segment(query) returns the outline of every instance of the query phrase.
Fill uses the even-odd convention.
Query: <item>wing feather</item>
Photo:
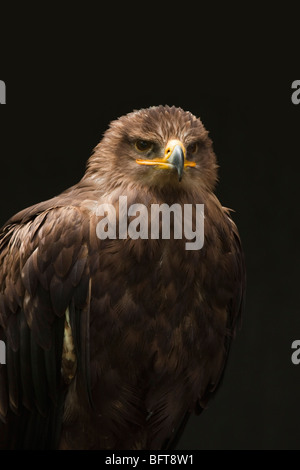
[[[244,254],[238,230],[235,224],[228,214],[228,210],[223,208],[226,218],[226,228],[221,238],[223,245],[223,252],[218,264],[218,269],[214,271],[212,286],[211,285],[212,292],[211,299],[218,297],[217,293],[221,292],[220,298],[227,315],[226,328],[226,333],[224,337],[224,344],[223,353],[219,361],[208,385],[197,402],[195,411],[198,415],[205,408],[207,403],[216,392],[221,385],[233,338],[240,324],[245,302],[246,284],[246,271]]]
[[[65,317],[65,312],[69,306],[72,332],[76,343],[75,349],[78,356],[80,385],[86,396],[90,398],[89,381],[89,310],[91,283],[88,260],[90,256],[88,243],[91,218],[85,214],[83,210],[73,207],[51,207],[51,200],[24,211],[9,221],[0,231],[0,334],[7,346],[7,363],[0,366],[0,419],[7,424],[2,424],[0,444],[7,448],[52,448],[56,447],[62,420],[63,404],[68,386],[64,381],[61,372]]]
[[[32,380],[31,354],[30,341],[30,330],[27,323],[23,309],[20,313],[20,369],[22,396],[23,405],[29,410],[33,410],[34,406],[34,390]]]

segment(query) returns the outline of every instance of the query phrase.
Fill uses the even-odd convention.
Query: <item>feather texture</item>
[[[0,448],[123,449],[166,449],[175,446],[192,412],[201,413],[221,383],[232,340],[238,325],[243,307],[245,286],[245,267],[243,253],[237,229],[228,212],[213,194],[217,176],[216,160],[208,134],[200,120],[179,108],[159,106],[131,113],[113,122],[88,162],[87,171],[80,182],[57,197],[28,208],[11,218],[0,231],[0,338],[7,343],[7,364],[0,366]],[[142,203],[147,207],[149,224],[151,204],[204,204],[205,212],[204,244],[201,250],[189,251],[185,249],[186,238],[174,239],[174,221],[170,222],[170,239],[99,239],[97,235],[97,207],[103,203],[111,203],[116,210],[118,227],[120,214],[118,204],[119,196],[126,196],[128,204]],[[153,153],[146,158],[162,158],[169,139],[179,139],[186,150],[195,141],[197,152],[186,157],[196,161],[196,167],[185,169],[180,183],[176,172],[137,165],[138,151],[134,144],[137,138],[151,142]],[[195,230],[196,219],[193,213],[192,225]]]

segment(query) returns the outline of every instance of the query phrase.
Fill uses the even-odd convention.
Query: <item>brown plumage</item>
[[[236,226],[213,193],[217,175],[217,167],[211,141],[200,120],[179,108],[158,106],[131,113],[113,122],[89,160],[86,173],[80,182],[57,197],[24,210],[10,219],[0,232],[0,339],[6,343],[6,364],[0,365],[0,448],[119,449],[162,449],[174,446],[192,412],[200,413],[220,383],[230,346],[242,308],[245,277],[243,255]],[[174,239],[172,218],[170,239],[99,239],[95,231],[98,223],[97,206],[102,203],[111,203],[118,209],[119,196],[127,196],[128,204],[141,203],[150,208],[151,204],[204,204],[205,215],[203,248],[191,251],[185,249],[185,239]]]

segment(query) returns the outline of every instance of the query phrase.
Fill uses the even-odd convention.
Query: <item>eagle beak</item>
[[[137,159],[136,162],[142,165],[157,166],[161,168],[168,169],[176,169],[178,174],[179,181],[181,181],[183,173],[184,168],[189,167],[196,167],[196,162],[186,160],[186,151],[185,147],[181,141],[177,139],[171,139],[168,143],[165,149],[164,156],[163,158],[156,158],[147,160]]]
[[[171,165],[176,169],[178,173],[179,181],[181,181],[184,167],[185,153],[186,153],[185,149],[183,145],[180,141],[174,141],[166,148],[165,153],[166,162]]]

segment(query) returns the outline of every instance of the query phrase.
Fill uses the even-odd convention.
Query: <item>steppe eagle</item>
[[[245,263],[238,232],[228,210],[222,206],[214,193],[217,176],[217,166],[211,140],[200,119],[178,107],[158,106],[132,112],[112,122],[88,162],[86,171],[81,181],[58,196],[21,211],[3,226],[0,233],[0,340],[6,344],[6,362],[0,366],[0,448],[16,449],[164,449],[174,447],[191,413],[200,413],[217,389],[223,374],[231,343],[241,315],[245,288]],[[178,225],[170,210],[169,237],[163,236],[161,212],[159,221],[160,237],[150,237],[150,207],[160,207],[192,207],[191,229],[196,227],[196,205],[203,208],[204,239],[200,249],[187,249],[185,231],[179,238],[175,232]],[[143,220],[149,224],[148,237],[130,237],[127,230],[134,217],[134,211],[124,214],[118,205],[121,197],[126,197],[127,208],[146,206],[149,218],[137,211],[136,233],[142,229]],[[99,215],[99,206],[115,210],[116,224],[109,225],[108,209]],[[101,236],[98,224],[106,218],[107,225]],[[125,229],[118,224],[121,217],[128,223]]]

